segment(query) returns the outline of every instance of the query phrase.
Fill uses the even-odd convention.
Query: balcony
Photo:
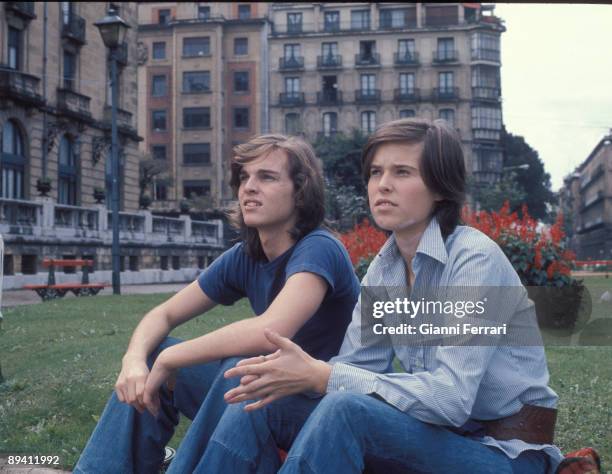
[[[295,107],[304,105],[305,101],[303,92],[286,92],[279,94],[279,104],[284,107]]]
[[[499,49],[478,48],[473,50],[471,57],[473,62],[482,61],[497,64],[495,65],[500,65],[500,53]]]
[[[340,22],[338,21],[334,21],[336,22],[324,22],[323,31],[329,33],[336,33],[340,31],[341,29]]]
[[[287,58],[283,57],[279,58],[279,70],[284,71],[296,71],[304,69],[304,57],[300,56],[292,56]]]
[[[432,102],[448,102],[457,101],[459,98],[459,91],[458,87],[449,87],[445,88],[434,88],[432,94]]]
[[[589,198],[584,200],[584,202],[581,208],[581,212],[585,211],[586,210],[595,204],[596,204],[603,200],[605,196],[603,190],[598,190],[596,193]]]
[[[43,106],[44,100],[39,93],[39,78],[19,71],[14,70],[0,69],[0,102],[4,102],[7,98],[28,106]]]
[[[415,88],[409,89],[403,89],[399,88],[394,90],[394,97],[396,102],[407,103],[414,103],[420,101],[420,90]]]
[[[500,87],[472,87],[472,98],[477,100],[499,102],[500,100]]]
[[[287,30],[286,30],[288,35],[298,35],[303,33],[303,26],[301,22],[299,23],[287,24]]]
[[[395,52],[394,55],[394,62],[396,66],[419,66],[419,56],[417,52],[407,52],[403,53]]]
[[[27,20],[36,19],[35,8],[35,2],[5,2],[5,10],[12,12],[17,15]]]
[[[335,90],[324,90],[317,93],[317,104],[323,106],[336,106],[342,104],[342,92],[334,89]]]
[[[67,22],[63,23],[62,28],[62,37],[73,41],[79,45],[85,44],[85,40],[86,24],[85,19],[73,13],[69,17]]]
[[[340,69],[342,68],[342,55],[337,55],[330,54],[328,55],[317,56],[317,68],[321,70]]]
[[[92,117],[90,110],[90,97],[80,94],[68,89],[57,88],[57,108],[60,113],[78,120],[87,122],[91,121]]]
[[[117,124],[119,130],[128,133],[136,133],[132,123],[132,113],[122,109],[118,108],[117,111]],[[112,106],[104,106],[104,120],[110,128],[112,117]]]
[[[363,90],[359,89],[355,91],[355,102],[359,104],[375,104],[380,103],[381,99],[381,93],[380,89],[373,89]]]
[[[355,67],[380,67],[380,55],[377,53],[373,53],[369,55],[355,54]]]
[[[446,64],[458,62],[458,50],[435,50],[433,54],[433,64],[441,64],[445,65]]]

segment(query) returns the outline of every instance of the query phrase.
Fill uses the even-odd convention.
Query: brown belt
[[[552,408],[541,407],[533,405],[524,405],[519,412],[510,416],[494,420],[474,420],[483,425],[485,430],[485,434],[499,440],[504,440],[519,439],[527,443],[540,444],[553,444],[555,426],[557,414],[557,410]]]

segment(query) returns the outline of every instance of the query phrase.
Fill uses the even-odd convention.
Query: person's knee
[[[338,419],[340,417],[343,419],[349,420],[367,411],[367,406],[368,396],[349,392],[331,392],[324,396],[316,410],[322,418],[330,420]]]

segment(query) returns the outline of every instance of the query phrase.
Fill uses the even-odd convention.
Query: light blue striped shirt
[[[326,392],[342,390],[379,395],[388,403],[422,421],[433,424],[460,427],[470,419],[497,419],[515,414],[526,404],[555,408],[558,397],[548,385],[549,377],[544,349],[540,346],[526,346],[494,345],[486,347],[466,346],[408,346],[387,335],[376,336],[368,346],[361,345],[362,314],[360,296],[338,356],[329,360],[333,366]],[[437,219],[433,218],[422,236],[412,263],[415,289],[448,286],[512,287],[522,286],[519,277],[498,245],[481,232],[471,227],[459,226],[444,242]],[[361,286],[407,287],[406,266],[392,235],[371,263]],[[513,459],[527,449],[542,449],[551,456],[551,473],[564,456],[555,445],[536,445],[517,440],[500,441],[488,436],[473,438],[487,445],[498,447]],[[396,355],[406,373],[392,373],[392,363]],[[525,299],[532,309],[535,318],[533,303]]]

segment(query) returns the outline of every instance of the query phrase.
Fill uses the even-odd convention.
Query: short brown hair
[[[297,241],[323,223],[325,212],[324,181],[321,161],[317,157],[312,147],[299,137],[289,137],[278,134],[268,134],[254,137],[247,142],[234,147],[231,165],[231,172],[230,185],[236,198],[240,184],[240,173],[245,164],[276,150],[283,150],[287,154],[289,166],[289,175],[294,185],[295,206],[297,215],[295,227],[290,230],[290,235]],[[231,221],[235,228],[240,231],[241,237],[245,244],[247,253],[254,258],[259,259],[265,258],[257,230],[246,226],[239,203],[231,214]]]
[[[444,239],[453,232],[456,226],[460,223],[461,209],[465,200],[466,172],[463,153],[460,140],[455,130],[448,125],[444,120],[436,120],[432,122],[428,120],[409,118],[388,122],[380,126],[369,138],[364,148],[362,156],[362,168],[364,179],[369,180],[372,161],[379,146],[388,143],[423,143],[423,149],[420,165],[420,170],[423,181],[429,190],[441,196],[442,200],[436,203],[432,215],[437,218]]]

